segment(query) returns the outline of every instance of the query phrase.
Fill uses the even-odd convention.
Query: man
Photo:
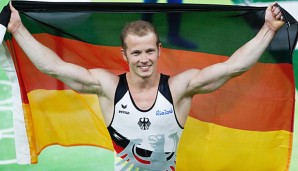
[[[35,40],[22,23],[17,11],[9,4],[12,11],[8,29],[35,66],[42,72],[61,80],[70,87],[76,91],[86,93],[92,93],[98,96],[104,119],[113,141],[115,152],[115,170],[175,170],[176,156],[176,151],[182,131],[189,113],[192,99],[195,95],[214,91],[231,79],[242,74],[254,65],[273,38],[278,30],[284,25],[283,17],[280,9],[276,3],[268,6],[265,17],[265,22],[258,34],[251,40],[235,52],[227,61],[210,66],[200,70],[196,69],[188,70],[174,76],[169,77],[162,74],[157,71],[158,58],[161,53],[161,44],[157,33],[155,29],[150,23],[142,21],[138,21],[128,24],[123,30],[121,35],[122,47],[121,51],[123,57],[128,63],[130,71],[125,74],[118,76],[106,70],[97,68],[88,70],[80,66],[64,62],[52,51]]]

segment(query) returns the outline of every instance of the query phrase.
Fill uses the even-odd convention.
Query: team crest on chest
[[[138,122],[138,124],[142,130],[148,130],[151,124],[150,120],[148,119],[150,118],[142,117],[144,118],[140,118]]]

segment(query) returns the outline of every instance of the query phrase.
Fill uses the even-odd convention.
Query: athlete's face
[[[141,37],[136,35],[129,34],[125,40],[126,45],[127,49],[122,49],[122,53],[124,58],[128,63],[130,68],[130,71],[142,78],[147,78],[151,76],[152,74],[156,72],[157,68],[157,60],[160,55],[160,49],[161,45],[157,46],[156,42],[156,38],[154,34],[153,33],[149,33],[146,35]]]

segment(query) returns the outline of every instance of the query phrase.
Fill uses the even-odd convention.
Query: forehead
[[[140,36],[133,34],[128,34],[125,40],[126,45],[128,49],[132,48],[136,46],[146,46],[144,45],[149,46],[149,45],[153,46],[156,46],[156,42],[157,42],[156,36],[152,33],[151,32],[145,35],[141,36]]]

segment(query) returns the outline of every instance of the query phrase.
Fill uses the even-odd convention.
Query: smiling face
[[[126,48],[121,50],[124,58],[128,63],[130,68],[131,73],[139,77],[144,78],[148,78],[157,72],[157,61],[160,54],[160,44],[157,45],[157,39],[154,33],[150,32],[149,31],[146,35],[140,36],[133,34],[128,34],[124,42],[126,46]]]

